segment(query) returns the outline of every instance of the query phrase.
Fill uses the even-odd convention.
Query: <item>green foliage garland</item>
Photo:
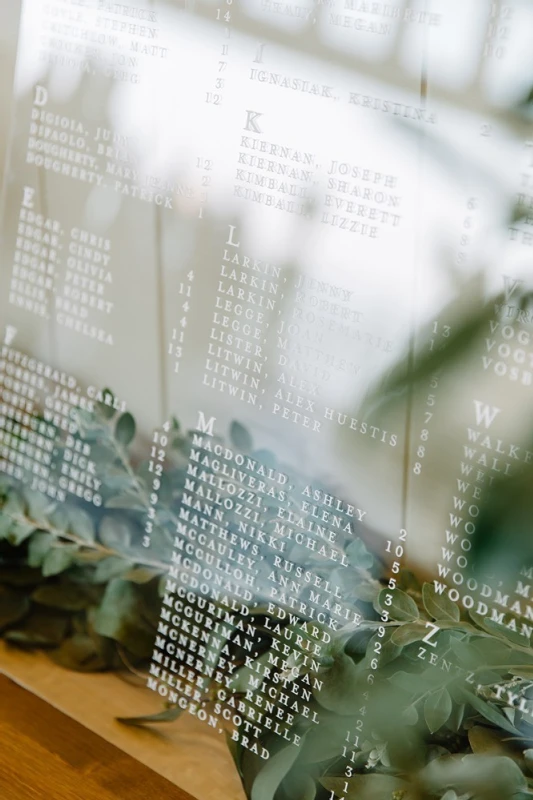
[[[529,639],[471,613],[468,617],[455,604],[407,571],[400,574],[387,624],[380,621],[386,575],[380,562],[358,538],[343,543],[351,569],[329,571],[328,579],[341,582],[344,599],[364,613],[362,624],[343,627],[320,652],[319,685],[314,686],[311,706],[321,723],[315,726],[298,714],[288,727],[302,739],[299,747],[267,732],[262,742],[273,754],[267,762],[232,740],[230,726],[225,735],[248,798],[255,800],[326,800],[333,795],[351,800],[440,798],[446,800],[525,798],[533,795],[533,653]],[[76,502],[60,505],[7,477],[0,478],[0,632],[7,643],[24,648],[45,648],[54,662],[64,667],[84,671],[112,670],[127,666],[143,671],[151,654],[191,442],[191,432],[184,433],[173,420],[149,557],[142,545],[142,521],[150,504],[147,461],[133,465],[129,450],[136,437],[135,421],[129,412],[117,417],[107,405],[95,415],[79,412],[80,438],[90,441],[102,480],[103,506],[90,515]],[[227,643],[237,664],[230,686],[245,705],[251,672],[231,635]],[[266,608],[257,607],[253,615],[259,646],[257,659],[266,663],[272,648]],[[345,778],[344,740],[362,714],[367,720],[352,762],[352,776]],[[168,704],[159,714],[122,720],[126,724],[142,725],[176,720],[181,710]],[[254,454],[252,437],[242,425],[233,422],[229,437],[234,448]],[[296,652],[289,658],[297,683],[309,686],[310,668]],[[376,680],[367,703],[368,677],[377,642],[381,644]],[[305,638],[304,620],[292,620],[286,625]],[[431,646],[423,645],[429,621],[437,630]],[[209,701],[215,703],[219,686],[213,683]],[[273,455],[261,450],[256,457],[276,461]],[[318,562],[306,565],[320,570]]]

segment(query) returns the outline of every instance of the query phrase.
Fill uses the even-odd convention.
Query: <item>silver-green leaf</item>
[[[446,723],[450,716],[452,709],[452,701],[449,692],[444,687],[432,693],[426,700],[424,706],[424,716],[430,732],[433,733],[440,729]]]
[[[59,574],[69,568],[72,562],[77,549],[76,545],[63,545],[53,547],[47,552],[42,563],[42,570],[43,576],[47,577]]]
[[[419,613],[418,608],[414,600],[407,594],[398,588],[390,590],[384,588],[380,593],[377,601],[380,611],[387,610],[392,618],[398,621],[410,622],[419,619]],[[388,596],[392,596],[392,600],[388,603]]]
[[[118,442],[125,447],[127,447],[135,437],[136,427],[135,420],[130,412],[124,412],[119,418],[116,424],[115,431],[115,435]]]
[[[444,594],[438,594],[433,586],[429,583],[425,583],[422,588],[422,595],[424,606],[429,615],[435,620],[460,621],[460,612],[459,607]]]
[[[253,784],[251,792],[251,800],[273,800],[277,790],[281,782],[292,766],[300,753],[300,745],[291,744],[268,759],[265,765],[258,774]]]

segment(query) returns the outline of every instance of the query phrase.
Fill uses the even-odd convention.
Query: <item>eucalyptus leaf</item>
[[[349,544],[345,551],[347,559],[352,566],[367,570],[372,568],[375,560],[366,547],[361,539],[356,539]]]
[[[376,581],[371,582],[365,579],[354,582],[353,593],[354,597],[364,602],[372,604],[376,601],[379,591],[379,585]]]
[[[402,712],[402,717],[405,722],[408,726],[417,724],[419,717],[416,707],[412,704],[409,704]]]
[[[508,640],[514,644],[517,644],[523,647],[529,647],[529,638],[522,634],[496,622],[492,619],[486,618],[483,625],[484,629],[490,632],[500,636]]]
[[[41,605],[73,612],[80,611],[86,608],[96,600],[93,590],[92,592],[89,587],[64,581],[60,583],[46,583],[36,588],[30,598],[35,602]]]
[[[110,419],[115,415],[115,410],[113,406],[115,398],[112,392],[108,389],[104,389],[102,392],[103,401],[98,401],[97,405],[100,415],[106,419]]]
[[[68,508],[65,506],[56,506],[49,517],[49,524],[57,531],[63,533],[68,530],[69,520]]]
[[[54,647],[59,645],[66,635],[68,628],[68,619],[65,614],[54,609],[45,609],[33,607],[28,615],[12,629],[5,632],[3,636],[8,642],[24,647]]]
[[[74,535],[85,541],[90,543],[94,542],[95,536],[95,527],[93,521],[88,513],[82,509],[78,508],[70,508],[68,512],[69,524],[69,528]]]
[[[515,720],[517,711],[515,707],[509,706],[502,708],[502,712],[513,725],[515,724]]]
[[[115,436],[117,440],[123,447],[127,447],[131,443],[135,436],[136,428],[135,420],[130,412],[126,412],[121,415],[117,421],[115,429]]]
[[[436,620],[460,621],[460,608],[444,594],[438,594],[433,586],[429,583],[425,583],[422,588],[422,595],[424,606],[428,614]]]
[[[488,721],[514,735],[519,735],[519,731],[493,706],[462,687],[458,687],[457,692],[460,695],[464,702],[470,704],[475,711],[476,711]]]
[[[81,549],[75,554],[74,563],[81,566],[92,565],[96,565],[100,561],[108,557],[107,552],[101,550]]]
[[[509,668],[509,672],[513,675],[521,677],[528,680],[533,680],[533,664],[513,667],[515,666]]]
[[[470,610],[468,614],[477,627],[489,633],[503,643],[502,640],[508,644],[512,641],[512,632],[508,631],[503,625],[501,625]],[[516,634],[520,639],[515,643],[524,644],[524,639],[520,634]]]
[[[94,577],[95,583],[106,583],[111,579],[119,576],[128,571],[131,567],[131,563],[122,557],[118,556],[110,556],[99,562],[96,566]]]
[[[130,651],[137,656],[144,657],[151,655],[155,633],[144,619],[142,599],[135,585],[119,578],[113,578],[108,584],[101,604],[95,614],[94,623],[95,631],[102,636],[114,639],[122,644]]]
[[[91,459],[100,466],[107,466],[111,468],[117,461],[117,454],[112,439],[94,442],[91,446]]]
[[[299,761],[303,764],[319,763],[338,756],[342,753],[344,743],[345,745],[346,733],[345,726],[341,724],[337,716],[332,719],[320,719],[319,725],[314,725],[307,733],[305,741],[302,746],[302,752]]]
[[[361,625],[350,636],[345,646],[345,652],[351,656],[362,655],[366,654],[368,644],[375,634],[375,630],[374,627],[368,627]]]
[[[97,649],[93,640],[89,635],[77,634],[76,635],[64,641],[59,647],[54,649],[49,652],[49,657],[57,664],[68,669],[83,672],[93,672],[107,669],[108,664]]]
[[[462,638],[464,639],[452,639],[450,645],[453,652],[464,666],[475,669],[483,664],[483,657],[467,637]]]
[[[494,685],[500,682],[502,674],[508,672],[507,667],[501,667],[498,671],[489,669],[483,670],[478,670],[476,673],[476,680],[479,685]]]
[[[160,712],[143,716],[131,717],[123,717],[117,718],[117,721],[130,726],[142,726],[149,723],[170,722],[177,720],[182,713],[182,709],[177,706],[172,706]]]
[[[42,572],[44,577],[53,576],[63,572],[71,566],[77,549],[77,545],[57,545],[48,550],[42,562]]]
[[[430,376],[437,373],[445,368],[449,368],[459,360],[465,358],[465,353],[484,336],[490,322],[494,317],[494,300],[472,310],[470,315],[466,316],[460,325],[455,326],[453,331],[446,341],[444,348],[430,351],[417,361],[413,369],[407,370],[402,363],[390,373],[385,386],[380,386],[378,401],[386,403],[392,398],[397,397],[397,390],[406,389],[409,384],[419,385],[424,381],[428,381]],[[445,316],[448,311],[446,308],[443,312]]]
[[[250,800],[274,800],[276,792],[281,782],[296,760],[300,752],[300,745],[291,744],[270,757],[256,777],[252,787]]]
[[[3,506],[3,513],[13,518],[23,517],[24,513],[24,505],[21,497],[17,491],[13,489],[10,493],[7,500]]]
[[[131,542],[131,529],[129,525],[126,521],[115,515],[108,514],[102,520],[99,527],[99,537],[102,543],[112,550],[116,551],[120,553],[127,551]]]
[[[447,723],[447,727],[455,732],[459,731],[463,722],[465,710],[465,705],[462,703],[457,703],[457,702],[453,704],[451,713]]]
[[[527,766],[530,772],[533,772],[533,749],[527,749],[522,752]]]
[[[137,567],[130,569],[122,575],[123,579],[135,583],[142,584],[147,583],[161,574],[161,570],[157,570],[152,568],[137,566]]]
[[[158,491],[158,504],[165,506],[166,505],[168,506],[172,504],[173,498],[173,486],[171,481],[169,477],[165,472],[159,477],[160,483],[160,487]]]
[[[27,516],[38,525],[47,523],[50,515],[54,509],[54,504],[44,495],[25,487],[24,491],[24,495],[27,505]]]
[[[139,511],[146,511],[147,507],[142,502],[137,494],[126,493],[113,496],[110,497],[104,504],[106,508],[117,509],[127,509]]]
[[[0,631],[24,618],[30,609],[30,603],[26,595],[20,592],[0,588]]]
[[[317,792],[317,788],[314,780],[310,776],[306,775],[300,776],[298,775],[293,783],[295,783],[294,790],[291,794],[291,800],[315,800]]]
[[[383,589],[379,594],[377,602],[380,610],[388,610],[392,619],[400,621],[414,621],[419,619],[420,614],[417,606],[414,600],[406,593],[401,590],[397,589]],[[392,596],[392,601],[389,605],[387,601],[388,596]]]
[[[402,646],[399,645],[392,641],[391,633],[390,629],[382,640],[376,635],[373,643],[381,641],[382,647],[379,653],[379,668],[381,669],[398,658],[402,651]],[[375,649],[371,643],[368,650],[365,665],[367,668],[371,668],[371,662],[376,653]]]
[[[510,798],[513,794],[527,785],[520,769],[509,757],[495,757],[487,755],[475,754],[461,757],[457,756],[433,760],[422,772],[421,779],[423,783],[430,791],[435,792],[444,789],[453,788],[459,792],[471,792],[484,797],[488,791],[490,798]]]
[[[351,658],[343,652],[335,656],[333,665],[327,670],[321,673],[322,688],[314,688],[314,695],[321,706],[340,715],[352,715],[360,703],[357,689],[362,680],[360,673]]]
[[[8,533],[5,538],[14,546],[17,546],[23,543],[36,529],[35,524],[22,520],[23,521],[16,520],[11,523]]]
[[[276,469],[278,461],[275,454],[271,451],[266,449],[261,449],[252,453],[253,458],[258,461],[262,464],[273,469]]]
[[[242,762],[242,758],[245,751],[240,742],[234,740],[231,735],[230,731],[224,730],[225,743],[232,757],[240,779],[243,779]]]
[[[521,659],[524,658],[524,664],[527,660],[527,657],[518,654],[512,650],[510,642],[505,642],[492,636],[473,636],[469,639],[475,646],[477,651],[482,655],[484,662],[488,667],[492,664],[502,664],[521,663]],[[533,653],[531,658],[533,661]]]
[[[389,682],[394,686],[398,687],[412,695],[420,693],[424,691],[424,687],[421,683],[420,676],[417,674],[410,673],[403,671],[398,671],[388,678]]]
[[[13,519],[6,514],[2,512],[0,515],[0,541],[7,538],[12,525],[13,525]]]
[[[523,750],[533,733],[530,716],[515,705],[500,709],[505,700],[485,701],[494,692],[482,687],[503,684],[532,701],[533,688],[509,679],[509,673],[533,684],[533,655],[527,639],[492,620],[471,615],[472,625],[461,620],[458,606],[404,569],[396,577],[398,589],[380,589],[391,580],[360,539],[339,534],[337,539],[352,569],[326,563],[317,553],[288,541],[284,556],[330,583],[345,604],[362,616],[361,626],[351,623],[331,633],[331,640],[305,661],[302,652],[312,653],[320,634],[303,632],[301,621],[281,625],[283,633],[274,644],[263,617],[273,617],[262,597],[248,620],[257,630],[257,649],[249,654],[228,634],[204,656],[197,652],[194,670],[199,673],[222,656],[235,670],[227,686],[243,719],[257,707],[247,693],[265,691],[256,684],[279,647],[287,648],[277,662],[290,683],[275,690],[289,694],[319,669],[308,708],[318,715],[319,725],[299,713],[285,728],[304,737],[303,745],[286,747],[278,735],[267,732],[257,742],[272,754],[266,762],[239,743],[228,740],[248,798],[262,800],[330,800],[328,789],[344,800],[407,800],[416,794],[449,800],[487,800],[482,779],[489,778],[490,800],[530,796],[520,770],[531,767],[531,751]],[[20,574],[25,593],[0,588],[0,623],[7,641],[29,647],[55,647],[51,657],[63,667],[90,672],[118,666],[118,652],[144,667],[151,655],[166,579],[164,575],[176,528],[175,510],[184,490],[191,435],[170,434],[169,458],[157,491],[157,520],[152,529],[149,556],[141,544],[147,506],[142,497],[152,492],[154,473],[147,473],[147,462],[132,466],[126,451],[136,435],[134,418],[127,412],[111,425],[86,413],[81,418],[92,443],[91,455],[101,476],[104,508],[88,512],[73,501],[56,508],[47,497],[14,488],[11,482],[0,483],[0,584]],[[284,470],[274,454],[253,449],[252,435],[241,423],[233,422],[230,433],[233,448]],[[124,724],[139,725],[176,720],[182,710],[168,705],[161,713],[120,719]],[[419,661],[417,644],[430,632],[425,622],[429,616],[440,630],[432,637],[437,646],[426,650],[425,663]],[[342,755],[348,731],[359,740],[350,764],[354,775],[344,778],[346,763]],[[297,500],[310,477],[292,474],[289,507],[299,508]],[[265,531],[274,527],[279,502],[265,498],[262,508]],[[258,575],[268,575],[274,560],[266,547],[257,561]],[[390,613],[380,637],[373,609]],[[238,520],[228,512],[228,532],[237,533]],[[503,756],[508,754],[516,759],[518,774]],[[472,683],[464,683],[467,671],[476,670]],[[81,540],[79,546],[65,541],[72,534]],[[416,774],[438,761],[433,773]],[[461,758],[471,747],[474,761]],[[446,773],[444,784],[438,782],[439,769]],[[326,492],[331,490],[321,482],[312,484]],[[277,670],[265,681],[277,683]],[[107,418],[115,417],[114,409],[107,407]],[[161,570],[149,565],[161,561]],[[413,787],[401,779],[413,778]]]
[[[127,473],[122,473],[120,474],[107,474],[105,477],[105,482],[102,488],[108,493],[117,494],[121,493],[126,494],[129,492],[135,493],[137,490],[137,482],[130,477]]]
[[[248,430],[242,424],[237,421],[232,421],[230,428],[230,439],[232,443],[239,451],[249,453],[253,448],[253,440]]]
[[[422,640],[429,632],[424,623],[408,623],[399,626],[394,631],[391,637],[391,641],[395,644],[401,647],[406,646],[414,642]]]
[[[28,565],[31,567],[40,567],[42,564],[45,557],[55,542],[55,537],[47,532],[37,532],[32,535],[28,545]]]
[[[452,709],[452,700],[447,689],[443,687],[444,688],[438,689],[427,697],[424,706],[424,714],[425,720],[430,732],[433,733],[441,728],[447,721],[450,716]]]

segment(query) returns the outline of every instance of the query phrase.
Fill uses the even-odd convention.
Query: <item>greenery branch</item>
[[[264,678],[262,688],[278,698],[285,680],[313,687],[311,705],[321,723],[314,727],[300,714],[282,729],[302,737],[302,746],[295,752],[265,729],[261,741],[274,755],[265,763],[232,737],[232,725],[225,725],[228,745],[250,800],[328,800],[332,795],[350,800],[419,800],[427,798],[492,800],[495,784],[499,800],[521,800],[532,795],[533,717],[507,704],[505,689],[529,703],[533,678],[533,652],[528,639],[491,620],[467,614],[428,583],[421,585],[413,574],[402,570],[395,590],[386,589],[389,577],[379,558],[368,551],[357,531],[338,543],[351,566],[342,570],[327,568],[309,552],[295,551],[290,557],[338,586],[345,604],[360,615],[362,622],[341,627],[317,656],[318,672],[314,674],[296,649],[277,677]],[[136,464],[129,449],[135,437],[135,422],[130,414],[115,415],[107,407],[101,416],[80,418],[81,438],[89,441],[98,455],[98,473],[103,475],[103,505],[90,513],[76,501],[60,505],[11,479],[0,479],[0,631],[9,646],[44,648],[59,666],[85,671],[125,669],[144,681],[153,649],[161,602],[192,438],[174,423],[165,462],[165,491],[158,501],[152,548],[142,548],[142,537],[150,501],[144,461]],[[253,687],[236,627],[230,627],[226,647],[232,669],[225,674],[235,698],[247,708],[247,695]],[[276,650],[271,627],[265,624],[269,607],[257,605],[248,621],[254,624],[258,661]],[[452,675],[418,659],[418,650],[427,632],[427,621],[437,628],[435,654],[439,662],[454,662]],[[178,705],[165,703],[161,711],[120,720],[128,726],[175,722],[182,713]],[[266,453],[254,450],[251,434],[240,423],[232,423],[230,445],[261,460]],[[364,734],[349,764],[342,752],[347,731],[353,730],[364,701]],[[381,641],[381,651],[370,700],[365,700],[376,641]],[[219,683],[211,682],[202,707],[213,709],[221,700]],[[305,620],[289,610],[293,622],[281,624],[306,641]],[[385,603],[385,595],[393,593],[392,605]],[[487,780],[480,779],[480,763]],[[267,456],[281,469],[272,453]],[[390,618],[381,621],[386,608]],[[273,568],[264,554],[268,571]]]

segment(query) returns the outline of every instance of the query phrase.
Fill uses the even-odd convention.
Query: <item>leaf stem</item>
[[[26,516],[12,514],[0,508],[0,514],[8,517],[15,522],[25,524],[35,525],[35,530],[43,530],[49,533],[57,539],[65,539],[81,547],[94,550],[102,553],[107,557],[113,556],[130,560],[132,565],[137,564],[158,569],[165,573],[168,572],[168,565],[158,561],[154,561],[147,559],[132,559],[128,555],[108,547],[95,540],[91,541],[82,538],[72,533],[58,529],[49,522],[37,521],[33,520]]]

